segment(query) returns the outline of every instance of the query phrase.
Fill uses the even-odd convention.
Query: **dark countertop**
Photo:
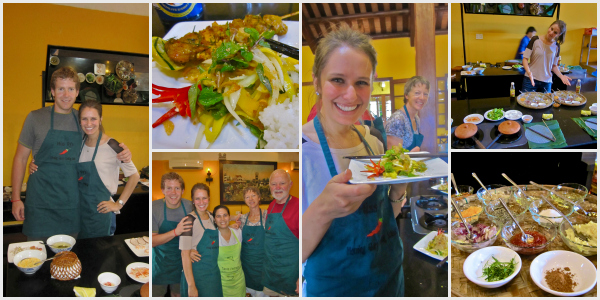
[[[397,219],[398,226],[404,249],[404,257],[403,266],[405,282],[405,297],[447,297],[449,288],[448,279],[448,263],[438,269],[436,266],[439,261],[413,249],[414,245],[425,236],[414,232],[411,223],[411,218]]]
[[[588,109],[592,104],[597,102],[597,96],[596,92],[584,92],[583,94],[587,99],[587,104],[575,107],[562,105],[558,108],[550,107],[543,109],[531,109],[523,107],[509,97],[478,99],[463,101],[451,101],[451,117],[453,120],[452,127],[462,124],[465,116],[476,113],[482,115],[488,110],[495,108],[502,108],[506,111],[514,109],[521,111],[524,115],[528,114],[534,117],[532,122],[542,122],[541,114],[554,114],[554,120],[558,121],[567,143],[569,147],[576,147],[590,149],[597,149],[597,142],[573,121],[571,118],[577,117],[581,117],[580,111],[584,109]],[[513,148],[529,149],[528,144]],[[483,120],[488,123],[491,121]],[[498,124],[501,122],[493,122]]]
[[[144,285],[133,280],[125,273],[127,265],[134,262],[142,262],[149,263],[149,257],[136,257],[123,240],[133,237],[150,236],[148,231],[114,236],[88,239],[78,239],[72,251],[76,253],[82,264],[81,278],[70,281],[59,281],[50,278],[50,262],[46,262],[34,275],[26,275],[18,270],[14,264],[8,264],[6,256],[4,256],[5,283],[4,288],[4,297],[24,297],[44,296],[63,297],[74,296],[73,286],[96,288],[96,296],[107,296],[97,280],[99,274],[105,272],[113,272],[120,277],[121,283],[112,295],[129,296],[139,296],[139,289]],[[55,256],[50,248],[46,247],[48,258]],[[4,254],[6,255],[8,247],[4,246]]]

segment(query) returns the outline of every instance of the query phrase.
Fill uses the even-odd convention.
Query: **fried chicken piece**
[[[199,51],[203,51],[203,48],[200,43],[200,37],[199,33],[194,32],[190,32],[185,35],[179,39],[169,39],[165,44],[165,49],[169,58],[174,62],[180,64],[185,64],[189,61],[195,59],[196,55]]]

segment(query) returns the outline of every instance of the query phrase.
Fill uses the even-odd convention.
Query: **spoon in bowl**
[[[456,195],[459,196],[460,194],[459,189],[458,191],[458,187],[455,180],[453,173],[451,173],[451,180],[453,184],[455,191]]]
[[[33,266],[35,267],[41,264],[42,264],[47,261],[52,260],[56,257],[51,257],[53,258],[49,258],[45,260],[39,261],[35,263],[34,264]]]
[[[549,189],[532,181],[530,181],[531,184],[546,191],[550,192],[550,193],[555,195],[563,200],[572,204],[577,207],[587,216],[594,216],[593,214],[586,211],[579,205],[572,201],[572,200],[565,197],[557,193],[556,193]]]
[[[542,196],[541,197],[546,203],[550,205],[550,207],[560,214],[563,219],[568,222],[568,223],[573,230],[574,234],[580,239],[585,242],[589,241],[588,240],[588,238],[578,232],[577,231],[574,227],[570,220],[558,209],[557,209],[546,197]]]
[[[480,180],[476,174],[477,173],[472,173],[472,175],[482,187],[484,190],[488,190],[487,189],[485,186]]]
[[[453,206],[461,220],[467,231],[467,238],[469,241],[473,241],[472,231],[469,228],[469,224],[463,217],[458,208],[458,206],[455,202],[454,199],[451,198],[451,202]]]
[[[529,244],[533,243],[534,239],[534,237],[526,233],[522,228],[510,210],[505,203],[503,199],[499,198],[499,200],[505,209],[508,213],[511,218],[515,223],[518,227],[522,233],[521,240],[526,243]]]

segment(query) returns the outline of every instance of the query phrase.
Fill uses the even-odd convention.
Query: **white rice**
[[[267,142],[265,149],[299,149],[299,120],[300,116],[299,105],[299,100],[297,96],[294,96],[291,102],[289,98],[282,103],[268,106],[263,111],[259,113],[259,118],[265,127],[264,134],[264,138]]]

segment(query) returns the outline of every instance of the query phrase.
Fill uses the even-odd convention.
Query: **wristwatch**
[[[122,207],[123,207],[125,203],[124,204],[123,200],[119,199],[118,202],[121,206]]]
[[[390,199],[389,198],[390,202],[395,203],[401,203],[406,199],[407,195],[406,191],[398,200],[394,200]]]

